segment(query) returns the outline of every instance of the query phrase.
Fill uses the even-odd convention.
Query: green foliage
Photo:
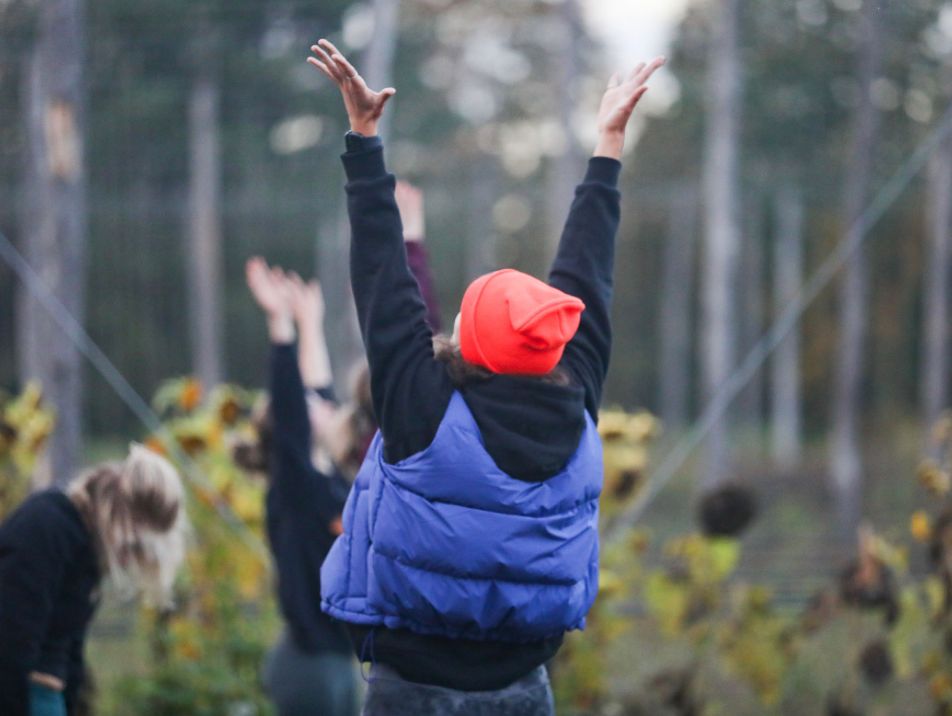
[[[779,607],[767,587],[739,582],[735,575],[743,552],[740,539],[683,533],[654,546],[650,534],[640,531],[604,550],[599,595],[584,632],[569,634],[553,671],[559,714],[729,714],[736,716],[775,714],[952,714],[952,479],[952,416],[937,428],[942,459],[924,462],[918,476],[930,506],[912,515],[909,540],[888,539],[868,528],[861,529],[855,560],[828,586],[820,590],[802,612]],[[610,435],[625,417],[615,414],[602,429]],[[602,497],[605,511],[612,513],[613,495],[607,490]],[[928,554],[916,554],[915,542],[926,544]],[[610,451],[606,443],[606,471],[611,474]]]
[[[192,378],[167,381],[157,392],[153,404],[166,418],[166,427],[180,450],[171,450],[157,437],[149,438],[147,445],[172,457],[187,455],[187,462],[179,465],[183,473],[196,478],[189,481],[190,517],[194,534],[175,608],[167,613],[144,609],[139,624],[152,648],[152,665],[147,674],[122,678],[118,687],[123,713],[186,716],[229,714],[251,716],[271,714],[259,677],[264,655],[275,636],[278,620],[271,589],[267,559],[262,550],[265,487],[260,478],[249,476],[237,467],[231,458],[231,447],[252,432],[248,417],[256,395],[233,386],[220,386],[203,399],[202,386]]]
[[[54,426],[55,420],[52,412],[43,407],[41,388],[32,382],[19,395],[10,396],[0,393],[0,522],[17,505],[24,499],[29,492],[36,462]]]

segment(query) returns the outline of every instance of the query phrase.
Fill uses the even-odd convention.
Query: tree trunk
[[[739,321],[742,334],[740,343],[744,355],[761,339],[764,329],[764,292],[765,288],[764,227],[763,209],[760,192],[753,191],[749,194],[746,209],[741,267],[742,275],[740,281],[741,301],[739,305]],[[759,437],[762,433],[764,413],[764,378],[762,370],[757,370],[739,397],[739,418],[744,429]]]
[[[347,213],[346,199],[342,197],[336,221],[327,218],[321,225],[323,238],[319,242],[317,250],[319,272],[327,304],[325,327],[331,361],[340,395],[349,396],[349,376],[341,374],[361,360],[363,350],[350,281],[349,257],[350,237],[349,219]],[[391,84],[396,43],[399,32],[399,18],[400,0],[373,0],[374,20],[373,35],[358,68],[368,85],[376,91]],[[392,114],[395,110],[396,98],[389,102],[378,124],[378,135],[382,137],[386,146]]]
[[[213,58],[206,57],[198,61],[190,92],[188,113],[190,174],[189,179],[189,223],[187,259],[187,272],[190,302],[189,313],[192,360],[192,368],[207,390],[222,381],[221,348],[223,339],[221,302],[223,290],[222,282],[221,169],[219,138],[219,90],[212,66]]]
[[[740,76],[737,44],[738,0],[715,0],[712,5],[714,25],[710,45],[703,187],[705,210],[703,301],[702,369],[704,394],[709,401],[726,380],[734,366],[735,316],[733,291],[736,279],[739,242],[738,219],[738,146],[740,95]],[[706,459],[702,461],[702,480],[704,488],[711,488],[724,481],[729,475],[730,459],[728,442],[729,420],[725,415],[708,435]]]
[[[373,0],[374,22],[373,36],[363,56],[361,73],[370,87],[375,90],[379,90],[390,85],[392,81],[394,57],[399,30],[399,22],[400,0]],[[378,125],[378,133],[386,143],[389,136],[389,128],[392,114],[394,109],[393,105],[397,98],[393,98],[389,103]]]
[[[859,421],[862,384],[865,366],[864,353],[867,330],[868,267],[866,254],[860,248],[849,258],[839,290],[840,329],[834,381],[832,473],[839,529],[843,539],[851,540],[859,521],[862,497],[862,464]],[[876,8],[871,0],[866,0],[859,18],[861,43],[858,58],[857,77],[860,90],[853,121],[853,135],[845,186],[843,220],[847,232],[846,241],[852,241],[856,233],[866,231],[858,222],[866,202],[872,155],[878,129],[878,114],[871,101],[870,89],[880,64],[880,35]]]
[[[553,71],[552,82],[555,89],[556,111],[560,128],[564,139],[563,149],[546,163],[546,237],[544,259],[547,267],[555,255],[577,182],[580,178],[580,159],[572,124],[573,112],[578,103],[578,93],[580,58],[579,41],[583,31],[582,22],[577,0],[565,0],[557,7],[559,39],[554,45],[559,55],[549,64]]]
[[[353,366],[359,364],[363,353],[350,279],[349,256],[350,232],[345,197],[340,195],[341,206],[335,211],[329,212],[323,217],[319,227],[319,237],[317,245],[317,265],[326,305],[324,327],[337,395],[349,398]]]
[[[952,140],[946,139],[933,158],[929,168],[928,185],[929,201],[929,243],[924,270],[924,323],[922,335],[922,361],[920,385],[922,415],[928,435],[940,415],[948,406],[949,333],[950,263],[952,259],[952,169]]]
[[[674,191],[669,210],[668,240],[665,245],[662,285],[663,296],[661,304],[660,411],[666,429],[676,432],[686,427],[689,416],[689,401],[691,380],[692,334],[691,308],[694,298],[694,268],[697,221],[697,194],[692,190]]]
[[[466,282],[473,279],[496,268],[495,247],[495,234],[492,217],[492,211],[495,199],[496,183],[498,167],[494,158],[477,150],[471,161],[469,187],[469,199],[467,203],[468,225],[468,238],[465,249]],[[451,330],[451,325],[445,327]]]
[[[771,451],[774,462],[780,469],[789,470],[797,464],[801,451],[801,421],[799,357],[800,349],[800,327],[798,323],[777,347],[771,366]],[[774,314],[778,315],[794,298],[801,287],[803,256],[803,201],[800,192],[789,184],[779,192],[775,202],[776,228],[777,232],[774,259],[773,285],[774,289]]]
[[[39,5],[37,34],[24,77],[25,136],[27,140],[22,222],[22,253],[65,308],[82,324],[84,316],[86,218],[86,182],[84,162],[85,98],[85,65],[84,8],[81,0],[47,0]],[[81,440],[82,363],[77,348],[21,285],[18,296],[18,361],[21,381],[40,380],[48,403],[55,411],[57,423],[49,448],[47,465],[37,473],[36,484],[64,484],[72,477],[80,463]]]

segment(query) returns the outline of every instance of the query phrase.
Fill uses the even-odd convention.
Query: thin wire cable
[[[208,491],[213,489],[193,459],[181,449],[178,442],[151,407],[135,390],[108,357],[33,269],[4,233],[0,230],[0,255],[63,331],[149,432],[158,436],[176,460],[185,467],[186,477]],[[267,551],[263,543],[226,504],[215,502],[214,509],[232,529],[236,530],[249,547],[268,563]]]
[[[668,481],[676,475],[722,417],[729,406],[799,321],[805,311],[870,234],[871,230],[901,195],[926,164],[932,153],[952,132],[952,105],[940,123],[890,178],[855,222],[846,236],[823,262],[783,311],[770,329],[758,341],[731,375],[719,387],[696,422],[661,461],[635,502],[618,517],[606,533],[606,542],[620,537],[626,529],[634,525]]]

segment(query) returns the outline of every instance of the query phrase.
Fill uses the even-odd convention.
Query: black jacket
[[[560,471],[577,447],[584,425],[585,409],[596,419],[611,349],[610,309],[615,236],[620,216],[620,196],[616,186],[621,164],[611,158],[592,158],[584,181],[578,188],[549,278],[550,284],[581,299],[586,304],[578,332],[567,347],[559,367],[568,374],[570,385],[558,385],[530,378],[502,375],[461,387],[461,392],[477,423],[489,452],[504,472],[521,480],[544,480]],[[354,296],[371,373],[372,397],[383,437],[385,458],[393,463],[423,450],[431,443],[455,388],[444,364],[435,359],[421,293],[407,265],[399,214],[394,197],[394,177],[385,170],[381,140],[350,136],[343,160],[347,176],[348,209],[352,228],[351,273]],[[497,689],[510,684],[553,656],[561,644],[561,638],[521,645],[441,639],[400,631],[351,627],[357,655],[389,664],[409,680],[467,690]]]
[[[66,683],[66,701],[70,713],[84,678],[83,647],[88,626],[97,607],[100,570],[92,536],[75,507],[66,495],[56,490],[47,490],[31,496],[0,525],[0,713],[4,716],[29,716],[29,672],[36,671],[56,676]]]
[[[298,647],[306,652],[332,651],[349,654],[351,647],[345,630],[320,610],[320,568],[335,538],[331,526],[341,514],[347,491],[343,478],[327,476],[317,471],[311,462],[311,427],[295,347],[291,345],[273,345],[271,350],[270,387],[274,438],[271,465],[271,480],[266,499],[266,526],[278,578],[279,602],[291,635]]]

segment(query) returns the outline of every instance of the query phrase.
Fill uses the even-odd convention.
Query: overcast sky
[[[584,0],[585,9],[593,31],[604,39],[610,51],[621,66],[629,66],[641,60],[665,53],[673,30],[683,14],[689,0]]]
[[[637,62],[651,59],[660,54],[667,54],[672,35],[682,17],[690,0],[582,0],[591,31],[605,43],[609,59],[614,69],[622,70],[634,66]],[[641,106],[647,114],[663,114],[679,95],[679,86],[672,73],[677,68],[666,67],[653,78],[650,91]]]

